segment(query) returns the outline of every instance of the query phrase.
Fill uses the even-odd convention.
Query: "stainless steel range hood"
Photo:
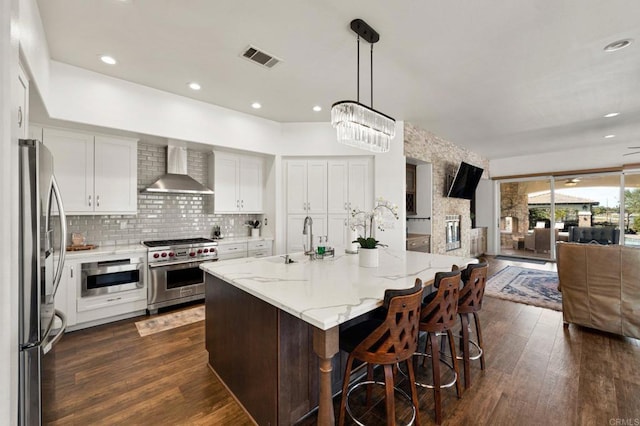
[[[143,192],[168,193],[205,194],[214,194],[214,191],[201,184],[187,174],[187,149],[183,147],[169,145],[167,148],[167,174],[162,176],[152,184],[143,190]]]

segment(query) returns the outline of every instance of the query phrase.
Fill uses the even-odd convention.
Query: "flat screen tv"
[[[483,169],[464,162],[461,163],[456,173],[447,195],[449,197],[467,199],[472,199],[480,179],[483,173]]]

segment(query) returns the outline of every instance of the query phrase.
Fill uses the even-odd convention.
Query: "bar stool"
[[[462,274],[463,287],[460,292],[458,304],[458,312],[461,322],[461,326],[460,347],[462,352],[462,357],[457,357],[463,361],[465,389],[468,389],[471,385],[470,361],[480,359],[481,370],[485,370],[484,348],[480,323],[478,313],[481,309],[486,282],[488,269],[488,264],[485,258],[481,258],[478,264],[469,264]],[[471,325],[469,321],[469,314],[473,314],[476,330],[477,342],[470,339]],[[470,356],[470,346],[473,345],[477,351],[476,355]]]
[[[435,422],[440,425],[442,419],[441,396],[441,388],[452,386],[455,382],[458,399],[461,397],[462,390],[460,382],[458,365],[452,330],[456,322],[461,272],[457,269],[450,272],[440,272],[435,275],[434,287],[438,288],[437,294],[426,297],[421,309],[421,317],[419,327],[420,331],[428,333],[424,352],[414,354],[430,357],[433,377],[433,384],[415,382],[418,386],[432,388],[434,392],[435,410]],[[440,358],[440,352],[438,342],[438,336],[447,334],[450,347],[452,366]],[[454,371],[454,379],[451,383],[441,384],[440,365],[441,361]]]
[[[412,355],[416,352],[419,332],[420,309],[423,289],[421,280],[416,280],[414,288],[399,290],[386,290],[383,307],[387,311],[384,319],[370,319],[348,328],[340,333],[340,348],[349,353],[344,376],[339,418],[339,425],[344,426],[346,411],[353,418],[348,403],[348,396],[356,388],[362,385],[367,385],[367,402],[370,403],[371,384],[385,385],[385,393],[387,420],[388,425],[396,425],[395,410],[394,389],[408,399],[408,395],[394,386],[394,378],[393,369],[398,362],[406,361],[409,377],[413,415],[411,423],[419,426],[419,406],[412,361]],[[356,384],[349,389],[349,380],[352,370],[352,364],[355,359],[367,363],[367,380]],[[385,378],[384,383],[373,381],[373,364],[383,365]],[[357,424],[362,423],[354,418]]]

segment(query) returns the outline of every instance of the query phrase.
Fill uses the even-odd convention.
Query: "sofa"
[[[565,324],[571,323],[624,336],[640,339],[640,248],[636,248],[618,245],[608,245],[562,242],[557,243],[557,264],[559,279],[558,289],[562,292],[563,319]]]
[[[620,230],[613,227],[579,227],[573,226],[569,228],[569,234],[568,241],[571,242],[587,243],[595,241],[600,244],[618,244],[620,234]]]
[[[557,229],[543,228],[534,228],[532,233],[525,235],[524,246],[525,249],[534,251],[534,253],[539,253],[549,252],[551,247],[551,231],[554,231],[556,242],[558,239],[558,235],[559,231]]]

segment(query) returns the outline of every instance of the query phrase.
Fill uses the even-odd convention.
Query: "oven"
[[[204,272],[198,267],[204,262],[217,261],[217,243],[208,239],[193,239],[154,241],[146,241],[142,243],[149,247],[148,256],[148,309],[151,314],[157,313],[158,309],[182,303],[204,299]]]
[[[141,257],[130,257],[115,260],[87,263],[83,263],[81,267],[81,297],[88,297],[121,292],[142,288],[144,285],[144,273],[143,269],[144,259]]]

